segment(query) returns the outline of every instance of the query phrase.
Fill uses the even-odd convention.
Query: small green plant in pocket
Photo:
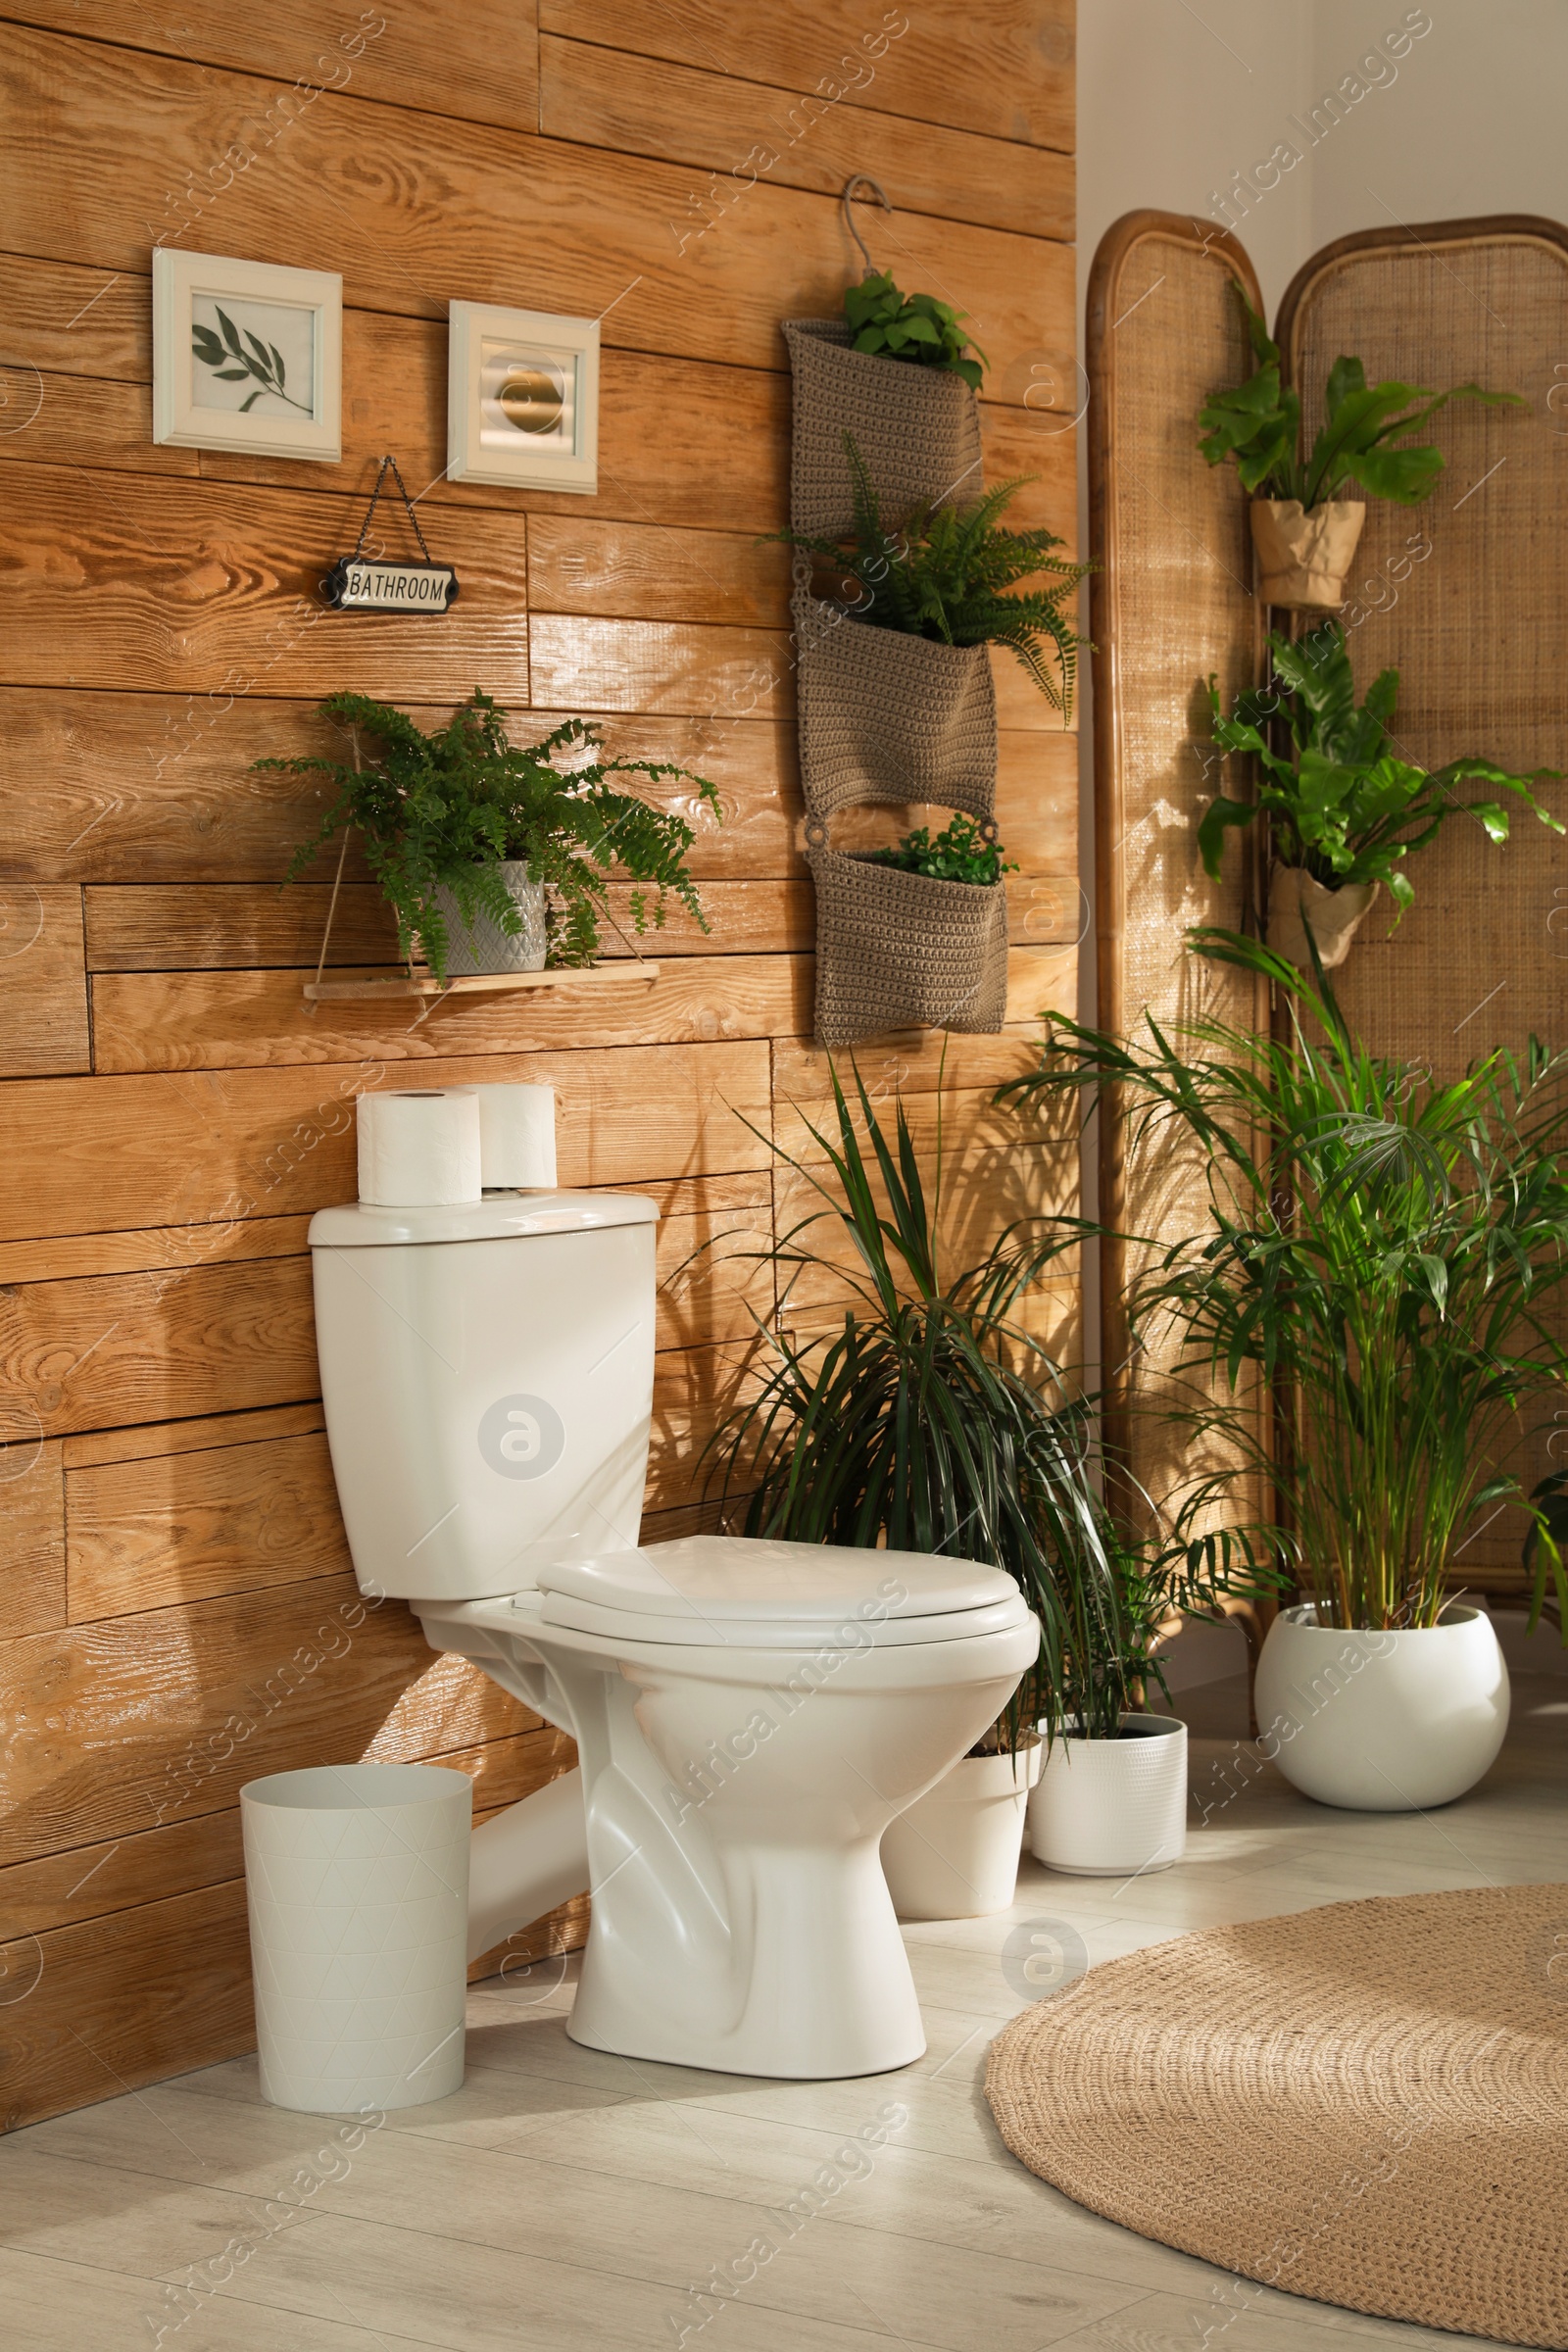
[[[351,692],[333,695],[320,706],[323,715],[351,736],[355,763],[322,757],[260,760],[256,768],[323,778],[329,799],[317,828],[295,853],[286,879],[298,880],[324,845],[346,825],[362,834],[368,865],[397,918],[400,956],[411,957],[417,944],[437,978],[445,980],[449,941],[436,891],[450,890],[466,925],[481,911],[512,937],[523,924],[501,871],[503,861],[526,861],[531,879],[548,889],[551,964],[576,967],[595,961],[603,921],[612,922],[608,885],[618,873],[634,882],[629,914],[635,932],[663,925],[668,898],[676,899],[705,932],[710,928],[686,862],[696,834],[685,818],[621,790],[616,779],[680,780],[719,817],[715,787],[668,762],[604,758],[599,726],[570,718],[531,747],[514,745],[506,734],[504,710],[478,690],[446,725],[426,733],[405,711]],[[377,747],[373,758],[361,757],[362,736]]]
[[[963,330],[966,314],[928,294],[903,294],[889,271],[873,272],[845,290],[845,309],[854,350],[909,362],[956,374],[977,392],[988,360]]]
[[[933,835],[923,826],[905,835],[896,847],[864,854],[867,860],[930,878],[983,886],[999,885],[1006,872],[1018,870],[1015,861],[1005,861],[1001,844],[987,838],[975,820],[959,812],[943,832]]]
[[[1234,458],[1244,489],[1267,498],[1298,501],[1306,512],[1334,499],[1348,483],[1356,485],[1366,496],[1412,506],[1428,498],[1446,463],[1438,448],[1411,439],[1450,400],[1472,400],[1492,405],[1526,405],[1518,394],[1490,392],[1471,382],[1442,394],[1390,379],[1369,385],[1361,359],[1340,355],[1329,371],[1325,391],[1326,419],[1306,457],[1299,455],[1301,414],[1299,393],[1282,384],[1279,349],[1240,290],[1256,369],[1241,386],[1211,392],[1199,412],[1200,447],[1211,467]]]
[[[1358,705],[1344,629],[1331,619],[1293,644],[1274,634],[1268,640],[1274,673],[1267,687],[1245,692],[1225,716],[1212,676],[1207,687],[1218,753],[1247,756],[1257,763],[1256,799],[1214,798],[1200,820],[1199,842],[1206,871],[1218,879],[1226,831],[1249,826],[1266,812],[1278,860],[1285,866],[1303,869],[1328,890],[1373,882],[1386,883],[1396,904],[1396,919],[1414,901],[1405,861],[1434,839],[1447,819],[1465,810],[1495,844],[1509,838],[1509,809],[1493,795],[1504,791],[1524,803],[1546,827],[1561,835],[1565,826],[1536,796],[1532,786],[1557,778],[1557,770],[1519,776],[1480,758],[1461,758],[1429,772],[1391,749],[1399,679],[1394,668],[1381,672]],[[1463,787],[1489,786],[1486,797],[1467,796]]]
[[[1060,607],[1091,567],[1054,555],[1063,542],[1045,527],[1011,532],[996,519],[1032,476],[1002,483],[968,506],[939,503],[917,511],[897,528],[884,521],[877,493],[852,434],[843,437],[853,480],[854,530],[844,542],[786,530],[769,535],[832,564],[834,597],[855,621],[960,647],[991,643],[1008,646],[1050,703],[1069,717],[1078,647],[1084,643]],[[1045,574],[1053,585],[1014,594],[1016,582]]]

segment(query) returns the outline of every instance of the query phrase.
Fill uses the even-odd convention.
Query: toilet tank
[[[640,1197],[588,1194],[493,1194],[476,1202],[437,1208],[334,1207],[317,1213],[310,1228],[320,1380],[333,1468],[357,1577],[367,1594],[438,1599],[490,1597],[531,1588],[541,1565],[637,1544],[653,1403],[656,1206]]]

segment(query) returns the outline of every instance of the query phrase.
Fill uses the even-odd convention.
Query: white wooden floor
[[[1515,1732],[1483,1789],[1434,1817],[1355,1817],[1312,1807],[1267,1771],[1246,1781],[1233,1738],[1195,1742],[1194,1789],[1212,1806],[1183,1867],[1128,1885],[1065,1880],[1027,1863],[1011,1915],[906,1931],[931,2046],[916,2068],[875,2080],[805,2086],[688,2073],[579,2050],[564,2034],[571,1981],[473,1990],[466,2088],[443,2103],[394,2116],[353,2147],[330,2122],[277,2112],[259,2101],[254,2059],[241,2059],[13,2133],[0,2147],[0,2343],[33,2352],[106,2352],[161,2344],[186,2352],[355,2352],[410,2344],[490,2352],[697,2346],[704,2352],[876,2352],[895,2344],[975,2352],[1334,2352],[1331,2337],[1469,2345],[1250,2287],[1081,2211],[1021,2169],[1001,2147],[979,2089],[988,2040],[1023,2000],[1000,1955],[1019,1922],[1062,1923],[1097,1962],[1191,1929],[1360,1895],[1568,1877],[1568,1678],[1516,1681]],[[872,2157],[840,2161],[825,2210],[787,2236],[768,2211],[790,2205],[856,2133],[894,2104],[907,2116]],[[1210,1684],[1183,1702],[1197,1725],[1235,1723],[1236,1690]],[[717,2265],[756,2275],[726,2298],[694,2296]],[[762,2262],[746,2252],[758,2238],[779,2246]]]

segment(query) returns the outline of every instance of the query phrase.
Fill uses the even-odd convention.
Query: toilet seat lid
[[[958,1558],[759,1539],[697,1537],[586,1559],[552,1564],[539,1572],[543,1621],[593,1633],[623,1631],[626,1638],[721,1646],[808,1642],[836,1628],[863,1625],[877,1645],[956,1638],[996,1630],[1028,1612],[1014,1580],[995,1567]]]

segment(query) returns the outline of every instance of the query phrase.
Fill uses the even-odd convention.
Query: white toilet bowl
[[[569,2034],[608,2051],[698,2067],[811,2079],[876,2072],[907,2063],[924,2049],[917,2002],[877,1852],[886,1825],[944,1775],[999,1715],[1037,1652],[1039,1629],[1012,1580],[991,1566],[926,1555],[710,1537],[637,1548],[652,1407],[655,1209],[632,1196],[505,1195],[429,1210],[349,1206],[319,1212],[311,1228],[322,1390],[333,1464],[357,1576],[368,1594],[407,1598],[435,1648],[463,1653],[579,1744],[582,1798],[558,1782],[474,1832],[470,1956],[588,1886],[593,1918]]]
[[[584,1787],[593,1917],[569,2034],[621,2054],[725,2071],[816,2079],[884,2071],[911,2062],[925,2047],[917,2001],[877,1850],[886,1825],[936,1782],[997,1717],[1037,1651],[1038,1628],[1009,1577],[973,1563],[900,1553],[701,1537],[541,1572],[541,1590],[505,1601],[424,1605],[420,1617],[434,1645],[460,1649],[578,1741]]]

